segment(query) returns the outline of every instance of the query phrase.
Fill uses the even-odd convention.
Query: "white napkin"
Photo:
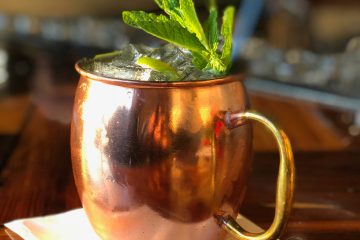
[[[100,240],[93,230],[82,208],[71,211],[55,215],[40,217],[16,220],[5,224],[6,227],[17,234],[25,240],[77,240],[81,239],[92,240]],[[237,217],[238,222],[245,230],[256,233],[264,231],[249,220],[241,216]],[[228,238],[227,240],[232,240],[232,238]]]
[[[94,240],[100,240],[95,233],[92,228],[87,218],[83,209],[78,209],[59,214],[40,217],[16,220],[3,225],[11,230],[17,234],[25,240],[77,240],[81,239]]]

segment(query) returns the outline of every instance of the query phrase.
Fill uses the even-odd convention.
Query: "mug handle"
[[[221,227],[230,233],[234,238],[242,240],[275,240],[281,235],[285,228],[290,215],[292,205],[295,175],[295,169],[293,155],[290,143],[288,138],[284,132],[276,127],[274,124],[265,117],[258,113],[251,111],[245,111],[247,112],[230,113],[226,113],[225,118],[226,123],[229,128],[235,128],[243,125],[246,121],[251,120],[257,121],[270,130],[275,137],[280,153],[280,163],[278,175],[276,197],[275,217],[272,224],[268,230],[263,233],[258,234],[248,233],[229,215],[224,214],[217,217]]]

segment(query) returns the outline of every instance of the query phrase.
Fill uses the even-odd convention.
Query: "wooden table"
[[[344,240],[349,239],[360,240],[360,155],[359,138],[349,137],[344,130],[344,126],[335,126],[337,111],[321,110],[313,104],[253,95],[253,108],[270,116],[283,127],[290,137],[294,146],[297,171],[297,182],[294,208],[288,228],[283,239],[293,240],[302,239]],[[5,159],[6,163],[0,173],[0,224],[15,219],[57,213],[81,206],[75,189],[71,169],[69,146],[69,124],[74,86],[70,84],[51,84],[40,87],[36,87],[31,93],[14,96],[9,95],[0,97],[0,158]],[[274,192],[278,161],[275,144],[270,134],[255,125],[255,156],[254,167],[249,190],[240,212],[264,228],[271,223],[273,214]],[[0,240],[20,239],[16,237],[10,237],[2,226],[0,233]]]

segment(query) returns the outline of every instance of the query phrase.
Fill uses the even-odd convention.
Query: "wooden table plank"
[[[23,240],[23,238],[22,238],[18,235],[9,229],[5,228],[4,226],[0,226],[0,240]]]
[[[29,95],[21,95],[17,96],[12,96],[0,97],[0,135],[12,135],[17,134],[20,130],[31,106],[31,100]]]
[[[53,121],[47,121],[40,112],[34,111],[29,122],[24,131],[17,148],[11,157],[6,168],[1,172],[0,205],[0,223],[6,222],[18,218],[55,213],[74,207],[80,206],[72,180],[72,177],[69,146],[69,126]]]
[[[346,138],[345,134],[338,130],[338,129],[322,112],[320,107],[316,104],[293,100],[289,99],[285,99],[273,96],[265,95],[267,96],[252,95],[252,108],[270,118],[286,132],[290,139],[295,151],[328,151],[341,150],[347,148],[349,144],[349,142]],[[257,151],[276,151],[276,145],[274,140],[272,140],[262,127],[255,125],[254,132],[254,146]]]
[[[296,189],[294,201],[294,207],[288,228],[284,239],[299,239],[317,239],[343,239],[338,237],[342,234],[346,235],[346,239],[360,239],[360,169],[360,151],[348,152],[337,152],[297,153],[295,155],[297,172],[296,185]],[[276,161],[277,155],[273,153],[262,153],[256,155],[254,161],[253,175],[250,181],[249,190],[240,213],[259,224],[262,228],[267,228],[272,219],[274,211],[274,197],[277,165]]]
[[[317,153],[297,153],[297,184],[294,209],[286,234],[283,239],[318,239],[337,240],[340,235],[345,237],[339,239],[359,239],[360,227],[360,208],[358,204],[360,197],[360,177],[359,173],[360,167],[359,152],[346,153],[342,152],[321,152]],[[40,176],[51,180],[45,182],[44,188],[53,189],[42,194],[43,188],[36,188],[31,191],[21,191],[22,198],[28,199],[28,209],[24,208],[24,202],[18,201],[12,204],[11,208],[19,210],[15,217],[24,217],[54,213],[77,207],[78,202],[72,179],[70,166],[63,163],[53,163],[51,168],[47,169],[51,173]],[[241,213],[265,228],[271,223],[273,212],[273,192],[274,188],[271,184],[276,182],[276,153],[262,153],[255,156],[253,175],[250,180],[249,191],[242,208]],[[29,181],[29,184],[39,184],[39,179],[29,175],[22,180]],[[67,181],[60,181],[56,171],[61,172]],[[0,218],[10,220],[6,212],[1,211]],[[18,200],[20,196],[10,196],[11,201]],[[27,198],[34,195],[41,195],[36,198]],[[67,186],[58,186],[60,182]],[[39,168],[39,163],[32,167]],[[62,166],[62,168],[55,168],[55,166]],[[60,191],[59,195],[54,192]],[[39,169],[38,173],[44,171]]]
[[[0,96],[0,171],[2,170],[15,147],[16,147],[20,135],[24,125],[31,110],[32,105],[30,99],[29,95],[20,95],[16,96]]]

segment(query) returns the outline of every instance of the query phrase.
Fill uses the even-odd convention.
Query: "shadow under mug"
[[[82,62],[78,62],[76,68],[81,75],[76,94],[71,127],[71,150],[73,170],[78,191],[85,211],[94,229],[102,239],[143,240],[182,240],[186,239],[207,240],[224,240],[228,233],[239,239],[277,239],[283,231],[289,216],[293,197],[294,181],[294,163],[290,144],[286,135],[262,115],[249,110],[249,103],[241,76],[231,76],[219,79],[185,82],[153,82],[133,81],[107,78],[92,74],[82,69]],[[252,128],[250,120],[259,122],[266,126],[274,135],[280,149],[280,163],[277,187],[275,217],[272,225],[266,232],[259,234],[246,233],[234,220],[238,212],[245,194],[247,180],[251,166],[252,144]]]

